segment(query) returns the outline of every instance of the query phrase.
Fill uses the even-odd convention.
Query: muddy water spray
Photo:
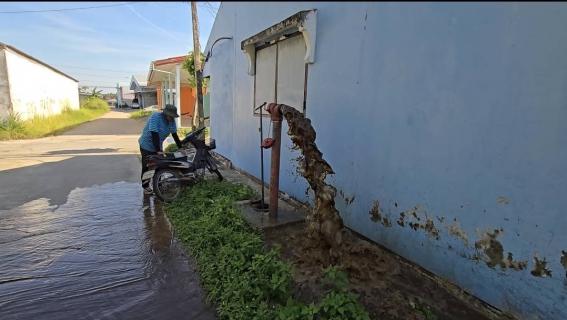
[[[298,163],[297,172],[301,174],[308,182],[315,195],[313,211],[307,216],[308,230],[309,236],[324,240],[331,246],[331,255],[335,256],[339,253],[338,248],[342,242],[342,237],[344,225],[338,211],[335,207],[335,198],[337,191],[334,186],[325,183],[326,176],[334,173],[331,167],[323,158],[322,153],[317,147],[315,141],[316,137],[316,133],[311,124],[310,119],[306,118],[297,110],[291,106],[280,104],[271,110],[277,112],[278,107],[280,112],[287,121],[289,127],[288,134],[295,145],[293,149],[299,149],[302,155],[298,159]]]

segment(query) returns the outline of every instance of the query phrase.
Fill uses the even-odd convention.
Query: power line
[[[175,7],[171,7],[165,6],[161,4],[159,3],[161,2],[151,2],[155,4],[156,4],[165,8],[168,8],[171,9]]]
[[[215,14],[218,12],[218,9],[213,6],[210,2],[204,2],[204,4],[210,8]]]
[[[102,69],[98,69],[79,67],[72,66],[56,65],[52,65],[55,66],[69,68],[83,69],[87,70],[100,71],[114,72],[127,73],[134,73],[136,72],[128,71],[108,70]]]
[[[210,14],[213,19],[215,18],[215,16],[208,7],[203,4],[199,4],[201,8],[203,8]]]
[[[217,9],[212,6],[209,2],[202,2],[201,4],[203,8],[205,8],[213,18],[214,19],[216,18],[217,10]]]
[[[8,11],[0,12],[0,14],[8,14],[27,13],[31,13],[50,12],[67,11],[78,10],[93,9],[111,7],[127,5],[137,3],[135,2],[127,2],[129,3],[115,4],[111,5],[95,6],[88,7],[70,8],[58,9],[42,10],[38,10],[16,11]]]
[[[68,72],[74,75],[91,76],[96,77],[111,78],[115,79],[120,77],[114,76],[105,76],[101,75],[85,74],[72,72]],[[128,78],[130,77],[126,77],[124,78]]]
[[[112,81],[108,81],[92,80],[79,80],[79,82],[90,82],[105,83],[113,83],[122,82],[120,81],[115,81],[117,82]]]

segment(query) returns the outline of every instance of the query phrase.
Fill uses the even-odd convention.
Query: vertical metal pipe
[[[279,185],[280,165],[281,143],[281,127],[282,123],[280,114],[280,120],[273,120],[273,132],[272,136],[274,140],[274,143],[272,147],[271,160],[270,185],[270,193],[269,214],[269,218],[272,219],[277,220],[278,212]]]
[[[172,87],[172,78],[171,74],[168,74],[168,78],[169,86],[168,84],[169,92],[169,104],[173,104]]]
[[[117,95],[116,93],[117,99],[117,106],[119,106],[120,107],[122,102],[121,98],[122,98],[121,92],[121,88],[119,83],[117,83]]]
[[[168,86],[167,76],[165,76],[164,79],[164,104],[162,108],[165,107],[166,104],[168,104],[167,93],[168,95],[167,84]]]
[[[162,84],[161,91],[162,93],[161,98],[162,102],[161,109],[163,110],[164,106],[165,108],[166,100],[166,84],[165,80],[162,80]]]
[[[180,90],[181,80],[180,76],[181,70],[181,66],[180,64],[176,64],[175,69],[175,87],[176,91],[175,96],[175,104],[178,110],[178,114],[181,115],[181,88]],[[175,118],[177,128],[181,128],[181,117],[177,117],[179,118]]]
[[[166,104],[170,104],[170,86],[169,73],[166,77]]]
[[[265,210],[265,190],[264,192],[265,187],[264,166],[264,148],[262,147],[263,139],[263,115],[262,111],[263,107],[260,107],[259,111],[260,113],[260,145],[261,157],[260,155],[261,163],[261,184],[262,182],[261,189],[261,210]]]

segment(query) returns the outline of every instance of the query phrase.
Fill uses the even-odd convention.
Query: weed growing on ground
[[[332,288],[319,304],[310,303],[306,304],[289,299],[285,306],[280,307],[278,311],[278,319],[282,320],[293,319],[320,319],[339,320],[343,319],[364,320],[370,320],[369,315],[358,302],[359,295],[350,291],[348,278],[346,274],[333,265],[324,270],[324,281],[332,286]]]
[[[80,106],[79,110],[73,110],[67,105],[62,108],[62,112],[57,115],[44,117],[37,116],[25,121],[17,114],[13,114],[0,120],[0,140],[21,139],[29,139],[40,138],[52,135],[56,135],[72,128],[78,125],[95,119],[99,117],[110,110],[107,103],[103,99],[94,98],[88,100]]]
[[[143,118],[148,117],[154,113],[156,111],[147,110],[149,111],[143,110],[140,110],[130,113],[129,117],[135,119],[139,119]]]
[[[178,130],[177,132],[180,137],[184,137],[185,136],[189,133],[193,131],[193,130],[194,129],[185,127],[183,128],[178,128]],[[210,127],[206,127],[204,131],[205,135],[205,137],[209,137],[210,135]]]
[[[416,301],[411,301],[410,303],[410,307],[418,313],[420,313],[424,316],[426,320],[437,320],[437,317],[431,310],[421,299],[417,298]]]
[[[17,114],[12,114],[0,120],[0,140],[18,139],[25,138],[26,134],[26,130],[25,121],[21,119],[21,117]]]
[[[179,200],[165,206],[165,211],[175,228],[178,239],[188,245],[199,267],[203,286],[208,295],[206,300],[215,306],[221,319],[287,319],[369,319],[367,314],[357,302],[358,296],[348,291],[348,280],[342,272],[333,267],[325,271],[326,276],[334,286],[320,304],[304,304],[293,299],[291,288],[293,277],[293,271],[291,267],[280,260],[280,247],[265,251],[262,232],[252,227],[233,204],[237,201],[250,199],[253,195],[252,190],[246,186],[212,180],[206,180],[192,188],[188,188]]]

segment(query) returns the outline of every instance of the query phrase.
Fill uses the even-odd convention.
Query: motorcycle
[[[193,185],[204,178],[207,169],[211,173],[215,173],[220,181],[224,180],[213,157],[211,155],[209,151],[216,148],[215,140],[212,138],[207,146],[205,140],[198,138],[205,128],[188,133],[181,143],[183,145],[191,144],[195,149],[195,154],[192,161],[189,160],[189,156],[180,152],[151,155],[144,159],[144,163],[149,169],[142,177],[143,182],[153,180],[153,190],[159,200],[169,203],[180,197],[184,187]]]

